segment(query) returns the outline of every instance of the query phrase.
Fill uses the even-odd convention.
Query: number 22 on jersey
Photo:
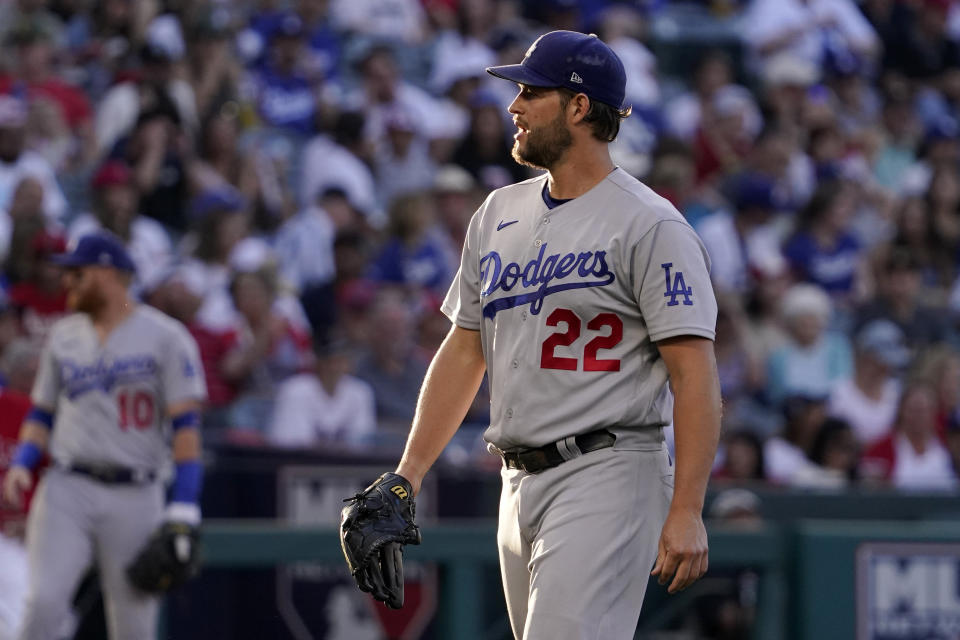
[[[153,396],[149,392],[142,390],[134,390],[124,389],[117,394],[119,426],[121,430],[126,431],[132,427],[141,430],[147,429],[153,424],[155,411]]]
[[[556,327],[563,323],[567,329],[552,334],[542,343],[540,368],[575,371],[580,368],[580,359],[575,357],[565,357],[554,355],[557,346],[570,346],[580,337],[582,329],[582,320],[574,311],[564,308],[556,308],[546,319],[547,326]],[[611,349],[621,342],[623,335],[623,323],[615,313],[604,312],[597,315],[585,324],[590,332],[602,332],[609,328],[609,333],[600,333],[587,342],[583,351],[582,371],[620,371],[620,359],[598,359],[598,352],[602,349]]]

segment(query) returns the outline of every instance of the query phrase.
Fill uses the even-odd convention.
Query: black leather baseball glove
[[[184,583],[198,572],[199,566],[198,544],[199,540],[199,531],[197,527],[181,522],[166,522],[158,530],[153,533],[146,544],[126,570],[130,581],[136,588],[147,593],[162,593]]]
[[[406,479],[394,473],[385,473],[363,491],[344,501],[350,503],[342,510],[340,531],[341,545],[350,571],[360,589],[371,594],[391,608],[398,609],[403,606],[404,592],[402,546],[406,544],[420,544],[421,534],[415,523],[415,505],[412,487]]]

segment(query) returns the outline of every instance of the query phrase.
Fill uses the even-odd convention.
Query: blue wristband
[[[198,460],[190,460],[176,463],[175,477],[170,494],[170,502],[176,502],[198,504],[203,482],[203,464]]]
[[[12,459],[12,465],[24,467],[32,471],[40,462],[43,457],[43,452],[37,444],[29,441],[19,443]]]
[[[175,432],[185,428],[200,428],[200,416],[198,411],[186,411],[172,419],[172,427]]]
[[[26,420],[38,422],[44,426],[49,430],[53,428],[53,413],[35,406],[29,411],[25,419]]]

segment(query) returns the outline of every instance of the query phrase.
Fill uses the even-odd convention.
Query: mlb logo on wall
[[[857,550],[857,640],[953,640],[960,637],[960,544],[866,543]]]

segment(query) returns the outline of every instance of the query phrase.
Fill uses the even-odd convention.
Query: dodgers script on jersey
[[[64,464],[75,462],[111,464],[146,470],[160,470],[168,463],[169,407],[183,401],[205,399],[206,391],[202,367],[195,343],[182,325],[154,309],[140,305],[119,325],[113,329],[102,344],[90,317],[85,314],[73,314],[55,324],[44,348],[32,395],[34,405],[56,412],[50,448],[52,459]]]
[[[491,424],[484,437],[498,448],[534,447],[604,427],[660,426],[671,423],[673,404],[665,367],[654,342],[681,334],[714,338],[717,308],[709,276],[709,259],[701,240],[672,205],[618,167],[587,193],[549,210],[542,197],[546,175],[494,191],[475,214],[468,229],[460,268],[441,310],[459,327],[480,331],[491,391]]]

